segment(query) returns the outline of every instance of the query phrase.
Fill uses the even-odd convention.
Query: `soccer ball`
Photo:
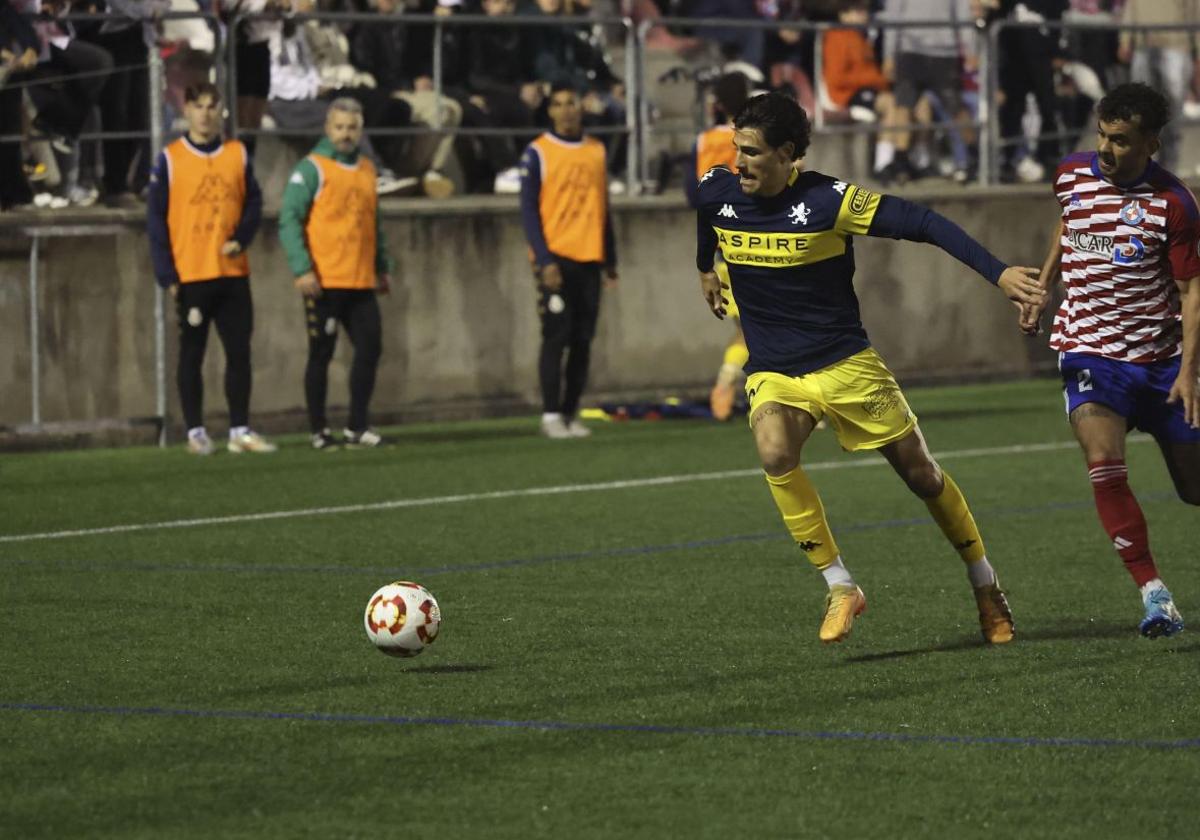
[[[407,581],[396,581],[378,589],[370,599],[365,611],[364,622],[367,635],[381,652],[398,657],[414,657],[437,638],[441,621],[440,607],[432,594],[421,585]]]

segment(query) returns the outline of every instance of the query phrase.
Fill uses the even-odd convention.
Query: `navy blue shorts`
[[[1068,416],[1078,406],[1091,402],[1103,404],[1127,419],[1129,427],[1138,429],[1152,435],[1159,440],[1175,443],[1200,443],[1200,429],[1192,428],[1185,422],[1182,401],[1170,405],[1165,401],[1180,370],[1181,357],[1146,363],[1126,362],[1084,353],[1061,352],[1059,361]]]

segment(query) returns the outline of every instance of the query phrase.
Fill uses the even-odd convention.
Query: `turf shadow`
[[[493,670],[493,665],[464,663],[462,664],[441,664],[421,665],[405,668],[405,673],[434,675],[484,672]]]
[[[842,664],[854,664],[872,662],[938,653],[949,653],[980,649],[986,647],[985,643],[977,637],[973,637],[943,644],[907,649],[901,649],[856,655],[847,657]]]

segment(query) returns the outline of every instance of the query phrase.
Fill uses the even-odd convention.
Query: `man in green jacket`
[[[305,392],[314,449],[327,449],[336,445],[326,418],[327,371],[335,349],[339,323],[344,328],[355,350],[350,375],[350,410],[342,441],[349,447],[375,447],[382,438],[368,426],[368,409],[381,353],[381,317],[376,294],[388,294],[391,262],[381,232],[376,199],[376,170],[370,161],[358,153],[364,122],[360,103],[341,97],[330,104],[325,123],[325,136],[293,170],[284,192],[280,216],[280,239],[306,309],[309,349],[305,375]]]

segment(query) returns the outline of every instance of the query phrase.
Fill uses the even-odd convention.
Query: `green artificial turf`
[[[841,454],[831,433],[818,431],[804,453],[846,559],[870,604],[845,644],[822,647],[815,637],[825,586],[786,536],[757,467],[745,420],[605,423],[588,441],[545,441],[531,419],[393,429],[386,449],[314,453],[296,438],[274,455],[191,457],[179,450],[134,449],[0,457],[0,540],[0,573],[0,837],[684,837],[1076,837],[1187,836],[1200,817],[1194,789],[1200,770],[1197,638],[1139,639],[1139,597],[1097,522],[1081,456],[1074,449],[1053,381],[910,391],[931,447],[967,495],[1017,618],[1018,641],[996,649],[982,643],[963,566],[916,500],[877,457]],[[1200,512],[1178,501],[1153,443],[1131,440],[1128,459],[1161,568],[1185,616],[1200,622],[1200,571],[1195,561]],[[362,611],[373,590],[395,578],[417,579],[438,596],[445,621],[436,644],[413,661],[380,656],[363,634]]]

